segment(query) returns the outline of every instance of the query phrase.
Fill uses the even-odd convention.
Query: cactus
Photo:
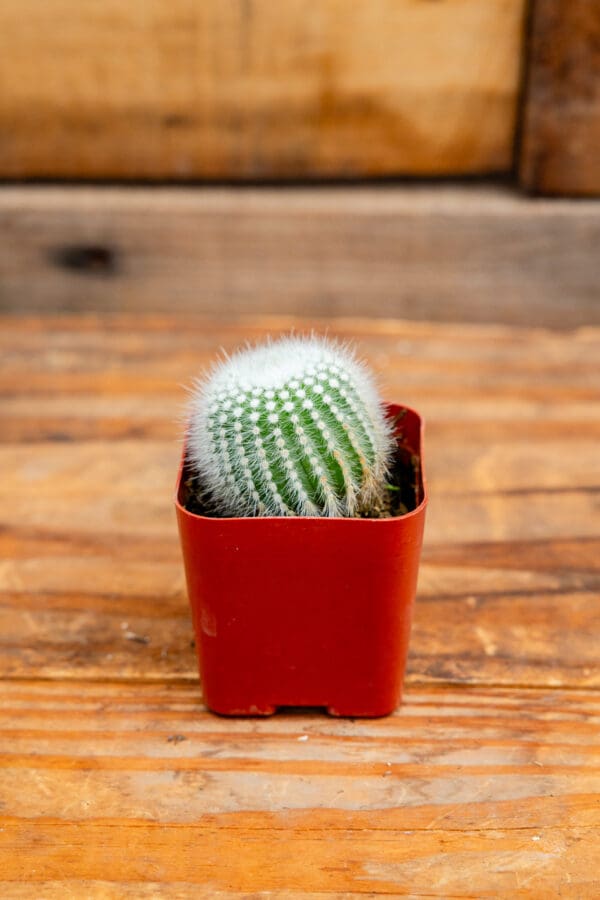
[[[369,513],[369,508],[381,502],[394,441],[370,374],[349,349],[319,337],[291,336],[239,352],[217,364],[209,376],[195,385],[187,441],[188,462],[215,514],[229,516],[354,516]]]

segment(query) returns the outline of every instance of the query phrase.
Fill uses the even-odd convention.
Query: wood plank
[[[0,640],[3,651],[0,672],[7,677],[196,679],[196,666],[170,495],[180,448],[178,416],[185,396],[182,387],[224,346],[228,351],[246,340],[291,328],[292,320],[256,318],[226,323],[190,317],[5,318],[0,333],[0,351],[6,366],[0,373],[0,389],[7,399],[0,409],[0,472],[0,551],[8,557],[0,572]],[[600,334],[592,327],[575,332],[374,320],[332,320],[321,323],[334,336],[354,340],[379,373],[385,395],[421,408],[428,420],[427,453],[431,498],[409,669],[409,682],[598,686],[597,637],[600,630],[598,554],[600,468],[596,449],[600,416]],[[310,330],[312,320],[293,320],[299,330]]]
[[[424,565],[414,619],[408,674],[410,683],[435,682],[547,686],[562,685],[600,686],[596,655],[600,625],[598,577],[577,573],[554,579],[525,570],[484,572],[466,559],[449,577],[444,567]],[[148,566],[147,577],[158,576],[154,593],[130,591],[122,582],[142,565],[125,567],[119,562],[108,589],[90,587],[93,577],[111,565],[111,557],[97,557],[91,565],[75,565],[70,557],[46,557],[27,566],[7,566],[3,574],[0,616],[1,676],[21,678],[38,674],[50,678],[63,678],[198,679],[192,632],[179,566]],[[66,565],[85,579],[86,587],[32,587],[30,573],[47,566],[50,583]],[[15,590],[15,582],[24,571],[26,576]]]
[[[7,900],[75,900],[82,896],[87,900],[119,900],[130,897],[139,900],[162,898],[169,900],[197,900],[203,898],[218,900],[249,900],[247,891],[222,891],[196,883],[183,882],[179,881],[175,883],[145,881],[113,882],[103,879],[87,879],[67,880],[58,878],[51,881],[36,881],[34,885],[30,883],[0,882],[0,886]],[[354,898],[364,899],[363,893],[329,891],[321,892],[290,891],[270,891],[268,900],[348,900]]]
[[[521,159],[521,182],[530,191],[541,194],[591,196],[600,196],[600,161],[598,151],[600,144],[600,9],[594,0],[534,0],[531,15],[531,33]]]
[[[74,546],[69,554],[30,556],[5,562],[0,575],[0,625],[3,676],[22,677],[36,673],[51,677],[76,677],[181,678],[196,679],[196,664],[179,554],[171,528],[164,536],[162,554],[169,548],[169,560],[148,562],[148,547],[141,542],[139,555],[102,552],[101,546],[91,555],[78,555]],[[592,542],[576,566],[564,572],[544,568],[538,559],[539,568],[498,563],[495,567],[479,564],[480,548],[466,549],[449,563],[436,561],[436,550],[422,563],[409,669],[410,681],[599,685],[596,638],[600,632],[599,574],[592,570],[598,547]]]
[[[136,499],[151,482],[159,492],[168,493],[172,474],[180,454],[180,423],[170,421],[170,440],[135,439],[35,442],[31,444],[0,444],[0,463],[6,478],[6,485],[0,486],[0,496],[16,500],[35,485],[37,499],[53,501],[65,494],[65,482],[71,495],[78,499],[94,501],[101,496],[107,479],[112,479],[112,495],[126,501]],[[433,456],[433,472],[429,479],[432,490],[438,495],[478,498],[494,494],[519,495],[547,493],[593,492],[600,489],[600,462],[598,458],[595,429],[591,427],[592,436],[579,439],[577,465],[568,464],[572,443],[566,437],[550,440],[527,441],[526,436],[515,436],[512,441],[489,442],[473,440],[466,449],[447,445],[448,428],[438,437],[433,428],[427,448]],[[139,459],[140,468],[132,471],[131,458]],[[566,461],[563,466],[556,466],[556,458]],[[140,504],[147,502],[140,496]]]
[[[30,883],[0,882],[0,886],[7,900],[66,900],[76,900],[82,896],[87,900],[122,900],[122,898],[133,898],[139,900],[162,898],[169,900],[197,900],[203,898],[218,900],[249,900],[247,891],[222,891],[196,883],[182,882],[172,883],[152,881],[111,882],[104,879],[77,879],[74,886],[73,881],[58,878],[51,881],[36,881],[34,885]],[[290,891],[270,891],[268,900],[346,900],[356,898],[363,900],[365,894],[350,892],[320,892]]]
[[[119,178],[138,179],[351,177],[358,175],[480,173],[510,169],[518,94],[524,0],[443,0],[434,4],[411,0],[317,0],[308,7],[300,0],[189,3],[185,0],[77,3],[73,0],[4,0],[0,10],[0,125],[0,177]]]
[[[419,828],[432,826],[431,816],[456,829],[475,818],[479,804],[485,814],[479,817],[482,830],[532,825],[544,801],[548,801],[546,824],[560,825],[561,805],[570,797],[548,797],[548,778],[557,787],[572,789],[572,826],[593,825],[598,819],[600,808],[581,793],[598,781],[598,692],[588,691],[465,688],[411,688],[401,709],[381,720],[339,720],[314,711],[285,712],[269,719],[217,718],[203,707],[194,685],[185,684],[36,681],[7,682],[0,705],[0,749],[3,761],[0,780],[5,816],[60,818],[65,794],[52,787],[53,781],[80,783],[89,777],[99,783],[113,772],[132,783],[137,772],[159,775],[175,771],[215,775],[188,805],[186,798],[192,785],[183,780],[168,791],[149,791],[143,815],[137,804],[144,784],[107,795],[89,783],[82,796],[70,787],[67,795],[76,798],[69,821],[97,821],[126,817],[163,823],[192,823],[205,816],[232,823],[240,812],[248,813],[247,824],[262,821],[276,825],[279,812],[303,814],[307,805],[302,793],[317,788],[319,780],[330,784],[317,800],[324,824],[346,818],[348,825]],[[30,791],[11,792],[16,778],[28,767],[36,749],[38,758],[30,764],[42,780],[31,777]],[[247,775],[270,770],[274,782],[272,793],[259,801],[260,780]],[[449,773],[453,781],[443,796],[424,778],[445,778]],[[339,780],[349,779],[360,774],[353,797],[338,791]],[[293,775],[289,797],[276,787]],[[228,791],[228,783],[246,781],[246,790]],[[489,778],[492,769],[498,778],[489,780],[482,792],[480,779]],[[510,801],[523,800],[521,816]],[[496,821],[487,817],[497,803]],[[175,734],[184,739],[168,741]]]
[[[600,206],[597,202],[541,201],[534,204],[502,188],[440,185],[351,189],[118,189],[6,187],[0,190],[0,272],[0,310],[12,312],[203,312],[221,316],[255,313],[319,316],[349,315],[563,327],[599,324],[598,284],[600,280]],[[419,4],[435,10],[443,4]]]
[[[598,856],[600,766],[597,692],[516,690],[411,690],[402,709],[384,720],[347,722],[314,713],[289,713],[267,720],[228,720],[210,715],[199,704],[193,686],[31,682],[9,684],[0,701],[0,797],[4,803],[0,835],[0,870],[7,897],[17,882],[28,882],[33,897],[40,886],[67,880],[79,889],[91,881],[95,890],[131,892],[131,886],[184,885],[222,892],[293,891],[312,897],[322,891],[449,897],[498,896],[592,896]]]
[[[75,872],[78,883],[110,877],[113,883],[142,881],[149,870],[152,883],[184,881],[240,891],[287,890],[286,885],[312,895],[315,890],[368,892],[417,897],[473,897],[463,886],[467,875],[471,890],[487,890],[517,898],[548,896],[564,886],[563,897],[593,897],[598,858],[594,828],[559,828],[512,830],[504,833],[482,834],[476,830],[460,834],[440,828],[418,833],[403,830],[338,829],[332,836],[330,830],[312,826],[287,831],[244,827],[228,830],[195,825],[160,828],[146,824],[125,829],[103,824],[46,823],[35,820],[5,827],[5,877],[8,882],[32,877],[32,883],[59,878],[66,871]]]

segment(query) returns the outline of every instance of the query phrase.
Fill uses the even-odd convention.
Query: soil
[[[372,507],[369,511],[362,514],[360,518],[385,518],[402,516],[413,510],[418,506],[421,499],[420,492],[420,457],[409,450],[401,447],[398,451],[388,481],[381,506]]]
[[[402,516],[415,509],[421,501],[420,474],[420,457],[400,444],[388,481],[384,495],[380,504],[373,506],[367,511],[361,512],[356,518],[386,518]],[[202,487],[197,476],[184,472],[184,494],[182,501],[185,509],[193,514],[219,518],[209,506],[203,495]]]

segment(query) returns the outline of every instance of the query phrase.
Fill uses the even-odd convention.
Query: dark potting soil
[[[386,518],[402,516],[415,509],[421,501],[420,457],[404,447],[399,446],[388,480],[387,486],[381,504],[357,516],[361,518]],[[183,485],[184,489],[183,504],[186,510],[197,515],[220,518],[209,505],[198,477],[186,471],[184,475]]]

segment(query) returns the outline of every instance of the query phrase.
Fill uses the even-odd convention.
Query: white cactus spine
[[[349,349],[322,338],[292,336],[241,351],[216,365],[209,377],[197,383],[193,398],[188,437],[188,461],[217,515],[248,516],[256,515],[353,516],[381,499],[394,442],[370,374]]]

